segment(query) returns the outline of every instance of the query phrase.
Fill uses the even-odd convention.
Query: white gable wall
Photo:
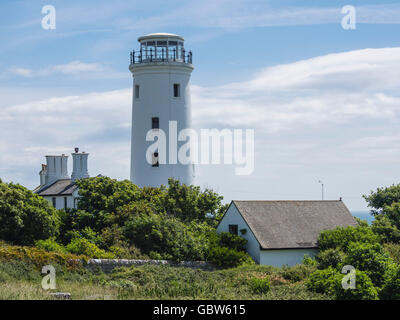
[[[247,224],[233,203],[232,202],[220,223],[217,229],[217,233],[224,232],[229,232],[229,226],[230,224],[234,225],[238,225],[238,235],[244,238],[248,241],[247,246],[247,251],[252,258],[258,263],[260,263],[260,246],[258,242]],[[246,232],[243,236],[240,231],[242,229],[246,229]]]
[[[258,262],[262,265],[271,265],[276,267],[280,267],[286,265],[292,266],[301,263],[305,254],[309,255],[310,257],[314,257],[318,251],[317,249],[274,249],[272,250],[260,250],[260,262]]]
[[[75,201],[73,196],[69,195],[67,196],[44,196],[44,200],[45,198],[52,206],[53,204],[53,197],[54,197],[56,201],[56,205],[55,208],[58,209],[64,209],[64,197],[68,198],[67,199],[67,208],[74,208],[74,203]]]

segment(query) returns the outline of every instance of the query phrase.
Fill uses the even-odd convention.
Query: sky
[[[166,1],[95,1],[81,0],[77,1],[1,0],[0,8],[0,178],[4,181],[13,181],[32,189],[38,185],[40,168],[46,154],[70,154],[75,146],[89,153],[89,171],[92,176],[102,174],[118,179],[129,179],[132,87],[132,77],[128,68],[130,51],[138,48],[137,37],[154,32],[175,33],[184,36],[186,49],[193,51],[194,70],[191,79],[193,128],[233,128],[255,129],[255,155],[254,172],[247,176],[236,176],[232,165],[199,165],[196,169],[195,184],[213,189],[223,195],[226,202],[233,200],[308,200],[321,199],[321,180],[324,184],[325,199],[337,200],[341,197],[351,211],[368,210],[362,195],[381,187],[399,183],[400,167],[400,1],[281,1],[238,0]],[[342,8],[347,4],[356,8],[356,29],[345,30],[342,26]],[[56,10],[56,29],[42,29],[42,7],[51,4]]]

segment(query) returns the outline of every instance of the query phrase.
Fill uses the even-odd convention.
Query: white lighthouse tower
[[[137,38],[141,49],[131,52],[131,62],[129,68],[133,75],[132,135],[131,140],[131,181],[141,187],[167,185],[168,178],[172,177],[185,184],[191,184],[193,173],[192,164],[180,163],[176,152],[184,142],[178,141],[177,136],[181,130],[190,128],[191,124],[190,89],[190,78],[193,68],[191,51],[186,51],[184,47],[184,39],[178,35],[166,33],[155,33]],[[156,141],[146,141],[146,136],[150,129],[154,133],[162,131],[166,133],[166,148],[160,148],[152,151],[150,162],[146,156],[147,148]]]

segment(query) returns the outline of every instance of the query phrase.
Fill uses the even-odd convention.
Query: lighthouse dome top
[[[169,33],[150,33],[152,34],[145,35],[138,38],[138,41],[141,42],[144,40],[156,40],[158,39],[163,40],[168,39],[175,40],[179,40],[184,41],[184,38],[181,36],[175,34]]]

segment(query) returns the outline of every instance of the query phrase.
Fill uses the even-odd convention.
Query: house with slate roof
[[[46,164],[42,164],[42,169],[39,173],[40,179],[40,185],[32,191],[48,200],[56,209],[77,208],[78,191],[78,187],[75,182],[78,179],[88,178],[89,176],[87,163],[89,154],[84,152],[79,153],[79,148],[75,148],[75,152],[72,153],[73,163],[73,170],[70,178],[68,174],[68,168],[67,164],[68,158],[65,154],[59,155],[50,155],[46,156]]]
[[[259,264],[277,266],[287,265],[291,266],[301,262],[305,254],[313,257],[318,251],[317,239],[321,231],[338,227],[355,226],[356,222],[342,200],[300,201],[232,201],[220,222],[217,228],[217,232],[229,232],[239,235],[247,240],[247,250],[250,256]]]

